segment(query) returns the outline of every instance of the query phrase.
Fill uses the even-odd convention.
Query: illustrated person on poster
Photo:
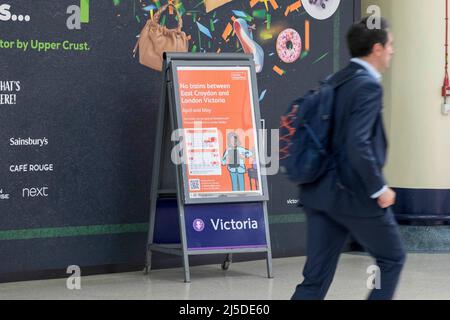
[[[224,153],[222,160],[222,165],[227,165],[228,170],[231,178],[232,186],[232,191],[245,191],[245,173],[247,172],[245,164],[245,159],[253,156],[252,152],[242,147],[238,135],[235,133],[229,133],[227,137],[227,142],[228,146]]]

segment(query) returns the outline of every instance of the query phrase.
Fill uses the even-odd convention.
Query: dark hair
[[[367,17],[357,23],[353,24],[347,34],[347,41],[351,56],[355,58],[356,57],[365,57],[371,54],[375,44],[379,43],[385,46],[388,41],[388,31],[389,25],[386,19],[380,17],[380,28],[375,28],[371,29],[368,25],[372,21],[368,21],[370,17]]]

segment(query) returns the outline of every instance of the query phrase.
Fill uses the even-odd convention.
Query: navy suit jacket
[[[332,145],[331,149],[335,160],[323,177],[314,183],[300,187],[300,200],[301,204],[312,209],[333,213],[357,216],[377,216],[382,215],[386,212],[378,206],[376,199],[370,197],[387,185],[382,173],[386,158],[387,144],[382,115],[382,108],[383,90],[380,83],[366,71],[361,75],[347,82],[336,90],[335,97]],[[360,70],[366,68],[352,61],[348,66],[334,75],[331,80],[340,82]]]

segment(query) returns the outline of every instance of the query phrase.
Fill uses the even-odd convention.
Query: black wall
[[[0,75],[0,94],[4,95],[0,110],[0,281],[40,278],[50,275],[62,276],[68,265],[76,264],[91,273],[135,269],[143,266],[148,218],[152,153],[160,86],[160,74],[141,66],[131,53],[139,33],[147,18],[139,1],[90,1],[90,23],[81,23],[81,30],[69,30],[65,21],[71,16],[65,12],[70,5],[80,5],[79,0],[0,0],[0,4],[11,4],[10,14],[30,15],[30,21],[0,21]],[[319,21],[308,16],[303,9],[284,16],[285,7],[295,1],[278,0],[278,11],[269,6],[273,31],[278,27],[294,28],[303,36],[305,19],[311,21],[311,49],[307,56],[291,65],[283,64],[275,52],[276,32],[272,40],[260,41],[265,51],[265,68],[258,78],[259,93],[267,90],[261,104],[261,113],[268,128],[278,128],[279,118],[293,99],[315,85],[321,79],[344,65],[348,58],[345,46],[345,31],[354,19],[355,5],[353,0],[342,0],[339,11],[330,19]],[[304,254],[305,238],[304,216],[296,206],[296,188],[279,175],[269,178],[270,201],[269,210],[274,257]],[[227,44],[220,38],[235,9],[251,14],[256,9],[264,9],[263,3],[249,9],[249,1],[236,0],[208,14],[197,1],[184,1],[184,29],[192,38],[190,43],[209,52],[237,52],[241,50],[234,36]],[[62,43],[66,41],[82,44],[82,51],[58,49],[45,52],[30,49],[36,41]],[[42,164],[53,165],[53,172],[11,172],[11,165]],[[156,268],[180,265],[179,258],[156,254],[154,264]],[[210,19],[217,20],[211,39],[199,32],[193,19],[209,27]],[[11,140],[28,139],[49,141],[44,145],[12,145]],[[197,257],[192,259],[193,264],[221,261],[221,257]],[[266,28],[263,20],[255,20],[256,34]],[[17,40],[29,42],[28,50],[17,49]],[[287,73],[281,77],[272,70],[275,64]],[[6,48],[5,41],[14,41],[14,48]],[[245,255],[241,259],[258,258],[258,255]],[[4,82],[15,81],[12,90]],[[17,100],[5,101],[11,94]],[[20,82],[20,91],[16,90],[16,82]]]

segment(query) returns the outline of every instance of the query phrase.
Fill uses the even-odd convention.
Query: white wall
[[[385,122],[390,144],[388,163],[385,173],[391,187],[418,189],[450,189],[450,116],[442,116],[441,111],[441,106],[443,99],[440,95],[444,76],[445,0],[362,0],[362,16],[367,15],[366,10],[369,5],[379,5],[383,16],[390,21],[395,39],[395,48],[396,52],[392,68],[384,77],[385,97]]]

